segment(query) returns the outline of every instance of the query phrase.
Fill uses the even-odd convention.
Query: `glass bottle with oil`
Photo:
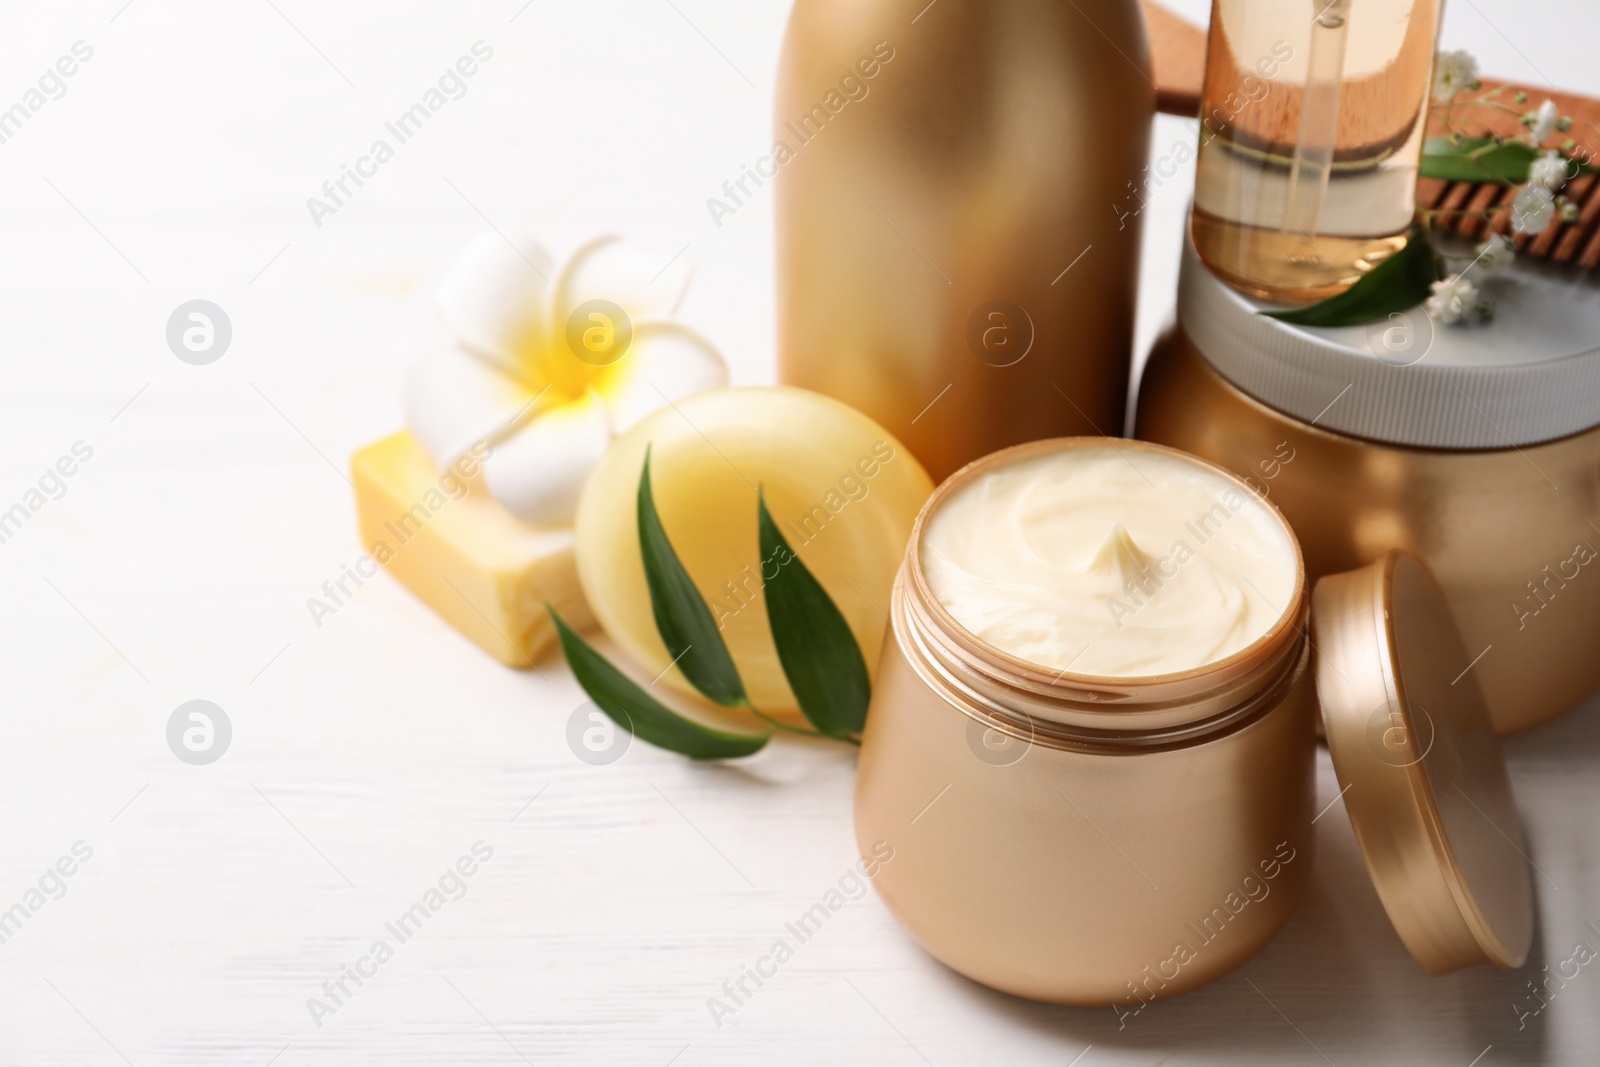
[[[1365,272],[1404,246],[1414,212],[1414,188],[1426,116],[1440,0],[1214,0],[1204,81],[1192,233],[1199,255],[1221,277],[1245,293],[1269,301],[1296,303],[1321,299],[1345,290]]]

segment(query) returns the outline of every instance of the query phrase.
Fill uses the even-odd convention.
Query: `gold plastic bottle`
[[[780,63],[770,174],[776,183],[780,379],[842,400],[866,413],[907,444],[937,481],[980,455],[1018,442],[1063,435],[1122,433],[1134,316],[1144,171],[1155,98],[1142,19],[1136,0],[936,0],[924,7],[885,0],[795,0]]]

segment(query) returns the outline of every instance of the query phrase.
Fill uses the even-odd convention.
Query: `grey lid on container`
[[[1478,326],[1444,326],[1433,322],[1421,306],[1367,327],[1317,328],[1290,326],[1257,313],[1267,305],[1240,294],[1210,273],[1186,236],[1179,286],[1177,322],[1212,367],[1237,388],[1278,411],[1328,430],[1385,443],[1455,450],[1494,450],[1549,441],[1600,425],[1600,286],[1519,271],[1494,282],[1495,320]]]

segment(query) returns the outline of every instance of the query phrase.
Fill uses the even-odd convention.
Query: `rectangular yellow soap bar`
[[[572,529],[534,527],[516,520],[483,488],[480,457],[470,454],[441,473],[409,433],[402,431],[357,451],[351,459],[361,538],[375,559],[454,627],[505,665],[528,668],[555,639],[554,627],[543,604],[548,600],[574,628],[589,628],[594,622],[577,580]]]

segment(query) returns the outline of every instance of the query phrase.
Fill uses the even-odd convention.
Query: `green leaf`
[[[743,684],[706,602],[687,573],[667,537],[654,504],[650,476],[650,452],[647,448],[638,491],[637,522],[644,568],[656,626],[672,658],[689,682],[712,702],[731,708],[748,704]]]
[[[650,744],[699,760],[730,759],[749,755],[765,747],[772,732],[760,735],[735,734],[706,727],[682,717],[661,704],[614,666],[568,626],[553,609],[546,605],[555,624],[564,654],[580,685],[597,706],[622,728]]]
[[[1497,181],[1519,184],[1527,181],[1531,164],[1544,154],[1544,150],[1522,141],[1506,141],[1498,144],[1490,137],[1465,138],[1459,142],[1449,137],[1435,137],[1426,139],[1419,167],[1419,174],[1424,177],[1471,183]],[[1595,167],[1569,159],[1569,176],[1595,173]]]
[[[1468,182],[1501,181],[1519,183],[1527,181],[1530,164],[1543,153],[1539,150],[1523,141],[1507,141],[1496,145],[1491,137],[1467,138],[1458,142],[1450,137],[1433,137],[1425,141],[1419,169],[1420,176],[1446,180]]]
[[[758,526],[767,616],[782,669],[805,717],[823,734],[840,738],[863,730],[870,696],[870,681],[865,661],[846,620],[829,595],[792,550],[768,511],[763,493],[758,493]],[[772,578],[765,576],[769,560],[778,569]]]
[[[1361,277],[1348,290],[1306,307],[1280,311],[1262,311],[1263,315],[1291,324],[1320,327],[1359,325],[1384,319],[1391,314],[1410,309],[1429,297],[1432,284],[1443,276],[1441,262],[1423,227],[1414,226],[1403,249],[1384,260]]]

